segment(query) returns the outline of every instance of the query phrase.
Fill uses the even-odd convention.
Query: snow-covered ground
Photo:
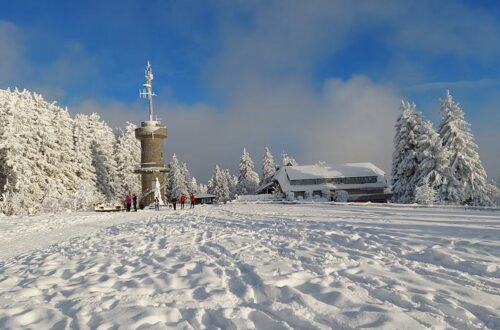
[[[246,204],[231,204],[223,206],[207,206],[189,210],[109,214],[75,213],[23,218],[0,218],[0,328],[64,329],[69,328],[195,328],[323,329],[378,328],[388,329],[451,328],[483,328],[500,329],[500,211],[489,211],[428,208],[414,209],[383,206]]]

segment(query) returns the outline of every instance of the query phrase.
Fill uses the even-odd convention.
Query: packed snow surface
[[[478,210],[313,204],[292,205],[274,204],[230,204],[222,206],[206,206],[188,210],[107,214],[91,213],[73,213],[21,218],[0,217],[0,329],[32,328],[37,329],[97,328],[102,329],[127,328],[232,329],[344,329],[359,328],[416,329],[433,327],[437,329],[500,328],[500,211]]]

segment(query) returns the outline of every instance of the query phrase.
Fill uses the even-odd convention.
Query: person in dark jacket
[[[160,202],[158,196],[156,196],[154,200],[154,207],[155,211],[160,211]]]
[[[172,195],[171,202],[173,206],[173,209],[176,210],[177,197],[174,195],[173,197]]]
[[[138,194],[134,193],[132,198],[133,204],[134,213],[135,212],[137,212],[137,195]]]

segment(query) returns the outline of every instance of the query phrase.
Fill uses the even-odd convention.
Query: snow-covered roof
[[[372,163],[367,162],[365,163],[350,163],[334,165],[313,165],[291,166],[284,166],[279,169],[272,179],[279,182],[281,188],[284,192],[303,191],[313,191],[347,189],[384,189],[388,187],[384,172]],[[327,182],[326,181],[316,183],[306,182],[298,184],[292,184],[291,180],[306,180],[323,179],[346,178],[355,178],[357,177],[377,177],[376,181],[364,183],[343,182],[345,183]]]
[[[285,170],[290,180],[318,179],[323,178],[355,177],[380,176],[386,175],[383,171],[373,164],[368,162],[364,163],[351,163],[332,165],[317,165],[289,166],[284,167]]]
[[[215,198],[218,196],[212,195],[214,194],[202,193],[198,193],[200,194],[195,194],[195,198]]]

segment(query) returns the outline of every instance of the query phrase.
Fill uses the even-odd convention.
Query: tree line
[[[72,119],[67,110],[44,100],[42,95],[25,90],[8,90],[0,90],[0,212],[7,214],[33,214],[41,212],[54,212],[64,210],[77,210],[89,208],[98,203],[120,201],[125,194],[140,191],[140,179],[133,171],[135,166],[140,163],[140,145],[134,134],[136,126],[130,123],[116,134],[96,113],[90,115],[78,114]]]

